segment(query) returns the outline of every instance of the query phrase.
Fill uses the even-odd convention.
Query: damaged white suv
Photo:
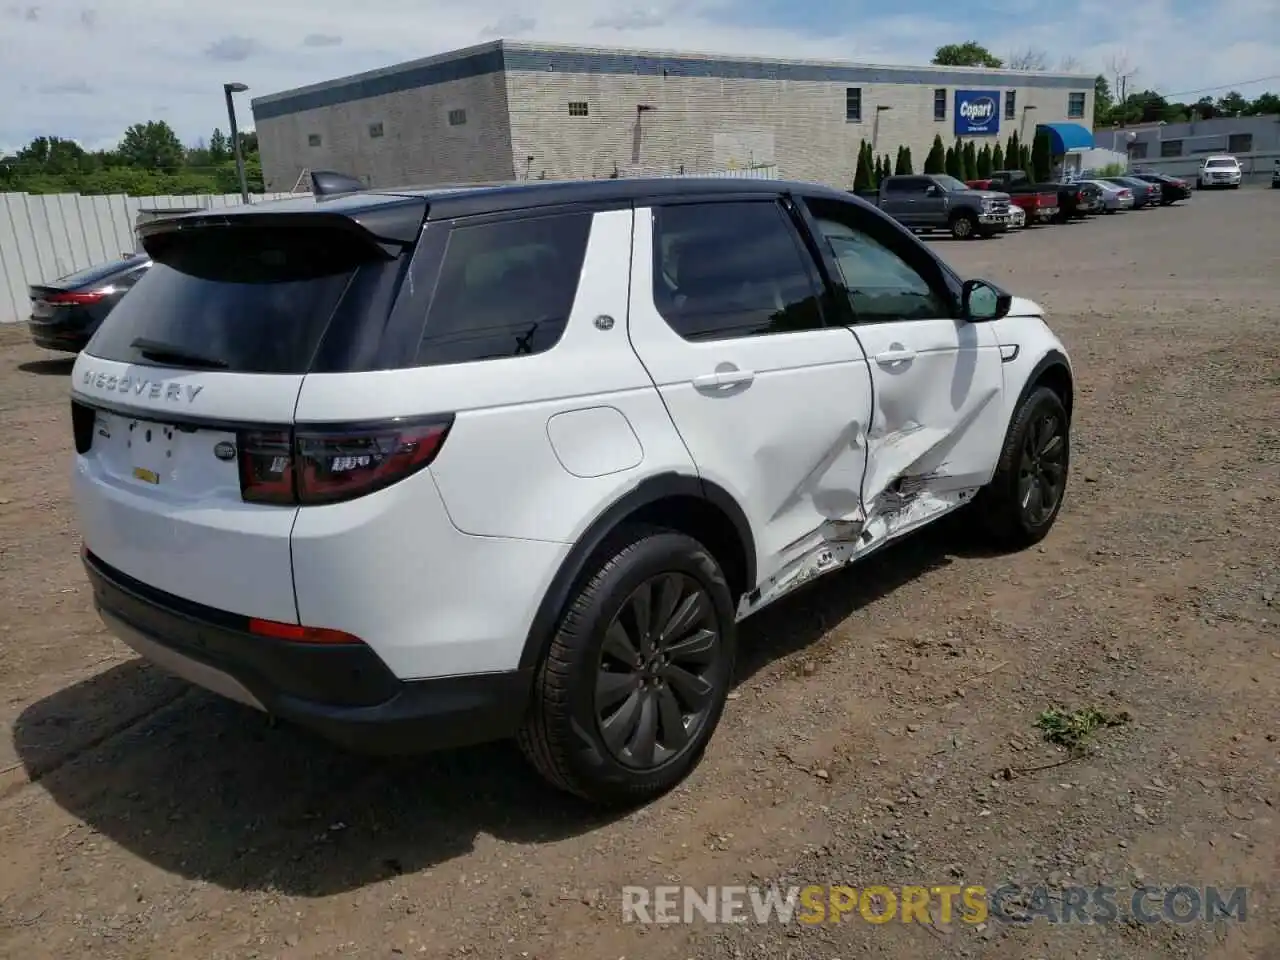
[[[361,750],[403,753],[515,736],[532,763],[557,786],[599,802],[632,802],[668,789],[695,765],[717,724],[733,680],[736,624],[801,585],[962,507],[975,528],[1014,548],[1040,541],[1056,519],[1067,484],[1073,381],[1069,359],[1036,305],[979,280],[962,280],[907,230],[851,194],[807,184],[727,179],[622,180],[372,192],[317,174],[320,195],[157,221],[140,228],[154,266],[81,352],[73,371],[74,487],[88,575],[105,622],[146,658],[202,686]]]

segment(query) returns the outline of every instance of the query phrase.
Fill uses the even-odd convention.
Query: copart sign
[[[960,135],[993,135],[999,133],[1000,105],[1001,96],[999,91],[957,90],[955,94],[955,134]]]

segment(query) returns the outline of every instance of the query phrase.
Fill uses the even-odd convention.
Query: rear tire
[[[971,213],[960,213],[953,217],[950,226],[952,237],[958,240],[971,239],[977,234],[977,222]]]
[[[1060,398],[1051,388],[1041,386],[1033,389],[1014,413],[992,481],[980,492],[973,505],[979,528],[999,547],[1012,550],[1022,549],[1040,542],[1053,526],[1065,495],[1070,459],[1070,432],[1067,414]]]
[[[517,739],[523,754],[546,780],[560,789],[601,805],[633,805],[667,792],[696,767],[720,719],[731,684],[736,640],[735,612],[729,586],[715,557],[698,541],[675,531],[649,527],[626,530],[600,556],[600,564],[570,601],[535,678],[530,710]]]

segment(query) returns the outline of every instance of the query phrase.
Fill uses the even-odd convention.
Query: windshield
[[[1220,158],[1206,161],[1206,166],[1210,168],[1233,168],[1237,166],[1237,160],[1230,158]]]
[[[964,191],[970,189],[965,183],[955,178],[948,175],[935,175],[934,179],[945,191],[950,192]]]

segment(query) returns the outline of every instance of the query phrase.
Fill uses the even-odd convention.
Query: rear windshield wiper
[[[131,346],[139,351],[143,357],[154,362],[169,365],[195,367],[210,369],[222,369],[228,366],[226,361],[192,352],[178,346],[140,337],[132,341]]]

